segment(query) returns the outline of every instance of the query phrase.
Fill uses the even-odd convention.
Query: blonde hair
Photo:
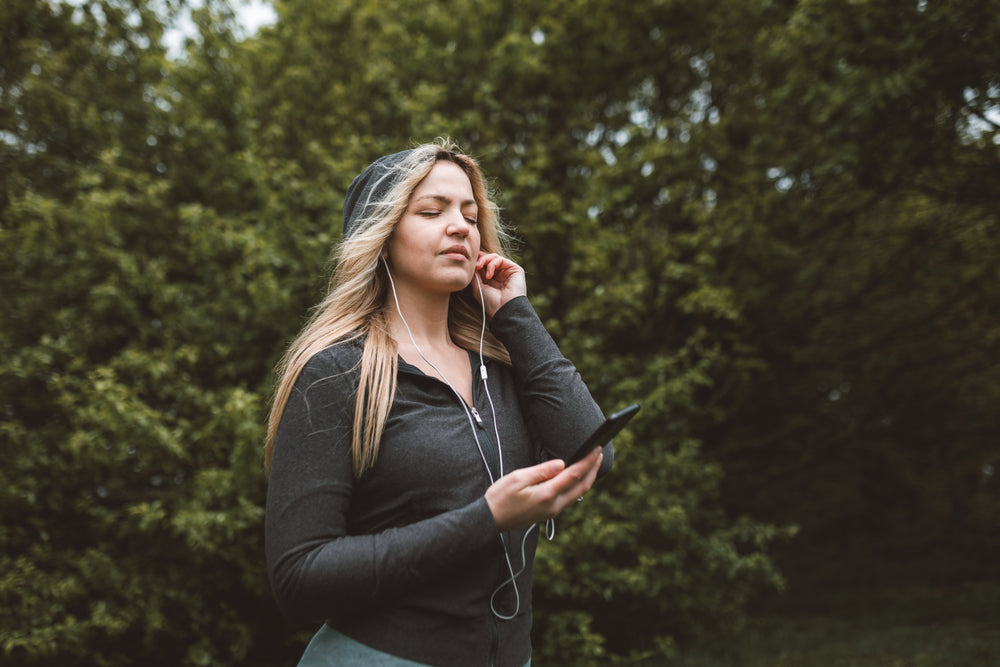
[[[408,206],[411,194],[439,160],[448,160],[462,168],[469,178],[477,207],[482,251],[506,256],[510,238],[500,224],[497,206],[490,200],[487,185],[477,161],[460,153],[451,141],[442,140],[438,143],[418,146],[394,167],[390,176],[395,184],[382,201],[372,203],[372,213],[360,221],[334,254],[335,265],[327,295],[315,308],[310,318],[277,367],[278,381],[269,418],[265,451],[265,468],[269,471],[279,424],[296,380],[307,363],[315,354],[339,342],[363,338],[363,352],[358,366],[360,374],[353,419],[352,440],[352,463],[354,476],[359,479],[375,464],[384,428],[396,391],[397,346],[388,329],[385,313],[389,280],[380,258],[394,229]],[[483,316],[481,307],[469,289],[451,294],[448,325],[451,338],[465,349],[478,350]],[[483,355],[510,364],[507,350],[487,329],[483,345]]]

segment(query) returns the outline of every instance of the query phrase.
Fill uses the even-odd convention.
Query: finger
[[[476,270],[480,276],[481,281],[485,284],[489,284],[492,280],[493,275],[490,267],[493,260],[490,256],[482,256],[477,262]]]
[[[553,459],[542,463],[529,467],[516,470],[507,475],[511,482],[516,482],[521,486],[525,487],[538,485],[551,480],[565,471],[565,462],[560,459]]]
[[[583,466],[576,478],[576,483],[566,489],[563,493],[567,496],[573,499],[579,498],[589,491],[597,477],[603,457],[603,453],[600,448],[596,448],[590,454],[570,467]]]
[[[487,279],[492,279],[497,276],[498,271],[502,269],[505,259],[499,256],[494,256],[486,263]]]
[[[477,269],[481,269],[489,261],[493,258],[499,256],[494,253],[489,253],[482,251],[480,251],[477,257],[476,266]]]
[[[589,470],[591,466],[603,456],[603,451],[601,447],[594,447],[592,450],[572,464],[566,467],[569,469],[573,469],[584,474],[584,471]]]
[[[587,491],[591,488],[599,475],[600,469],[603,462],[604,455],[602,449],[597,449],[597,457],[594,463],[587,473]]]
[[[524,273],[522,268],[516,263],[506,260],[498,267],[495,278],[497,282],[503,283],[504,287],[516,285],[524,280]]]
[[[562,471],[550,479],[541,484],[545,491],[553,497],[561,497],[569,494],[576,498],[588,489],[596,476],[596,471],[599,466],[602,453],[596,447],[591,453]]]

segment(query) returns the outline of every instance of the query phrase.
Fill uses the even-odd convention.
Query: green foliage
[[[178,3],[11,1],[0,9],[0,411],[6,466],[0,470],[0,662],[31,665],[253,665],[293,663],[303,640],[280,625],[263,568],[261,445],[273,364],[320,292],[344,191],[359,169],[378,154],[450,135],[481,160],[518,235],[534,303],[608,411],[637,400],[644,409],[618,441],[615,473],[560,518],[556,539],[538,550],[535,656],[539,665],[662,664],[698,640],[737,631],[754,596],[784,586],[770,555],[802,526],[801,537],[781,551],[785,563],[849,547],[856,555],[911,546],[971,545],[984,564],[995,552],[997,433],[998,368],[997,123],[997,3],[753,2],[576,1],[515,3],[281,0],[278,24],[240,42],[229,6],[212,1],[192,14],[198,30],[177,62],[166,59],[159,40]]]
[[[5,415],[1,435],[9,464],[0,472],[2,641],[0,655],[14,664],[129,665],[231,664],[268,651],[253,635],[254,626],[275,622],[261,560],[264,483],[260,468],[266,367],[282,340],[271,316],[285,307],[284,285],[268,239],[245,220],[182,197],[183,180],[172,178],[169,137],[182,135],[164,97],[171,67],[157,45],[162,29],[150,10],[95,2],[73,10],[63,5],[24,3],[18,49],[35,65],[4,70],[13,116],[4,147],[14,169],[8,174],[2,236],[3,331],[0,337],[0,391]]]
[[[998,243],[995,189],[986,184],[997,177],[996,60],[984,60],[982,51],[995,49],[996,25],[985,17],[998,6],[995,2],[899,7],[878,3],[800,2],[782,22],[761,27],[755,61],[716,62],[725,71],[741,72],[742,83],[729,91],[720,130],[730,137],[716,175],[717,222],[737,231],[742,243],[719,252],[748,326],[741,337],[768,365],[712,439],[712,455],[727,462],[727,505],[751,509],[757,515],[802,523],[806,541],[854,551],[870,544],[922,550],[979,541],[997,525],[969,508],[986,502],[996,509],[996,487],[986,472],[996,466],[996,403],[1000,389],[996,324]],[[781,493],[754,492],[780,484]]]

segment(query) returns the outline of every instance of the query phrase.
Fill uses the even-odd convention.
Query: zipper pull
[[[472,414],[476,422],[479,427],[484,427],[483,421],[480,415],[475,407],[470,407],[471,414]]]

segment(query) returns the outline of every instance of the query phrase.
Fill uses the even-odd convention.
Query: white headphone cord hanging
[[[498,449],[500,464],[500,477],[504,477],[503,466],[502,451],[500,448],[500,438],[498,430],[498,421],[496,417],[496,410],[491,397],[487,380],[488,377],[485,365],[483,351],[486,323],[485,298],[483,293],[482,284],[478,274],[474,275],[479,290],[482,313],[481,333],[479,346],[480,374],[488,401],[490,405],[493,416],[493,423]]]
[[[494,417],[494,429],[499,449],[500,437],[497,428],[497,424],[496,413],[489,390],[483,352],[483,343],[485,335],[486,322],[485,299],[483,292],[481,281],[477,273],[475,277],[479,289],[482,312],[482,321],[479,351],[480,363],[480,371],[487,397],[491,407]],[[546,534],[546,539],[551,542],[554,538],[555,534],[555,518],[553,517],[545,520]],[[525,563],[524,558],[524,541],[522,541],[522,562]],[[502,455],[501,458],[501,476],[503,476],[502,469]],[[518,576],[524,569],[524,565],[518,573]],[[507,583],[506,580],[501,587]]]
[[[525,530],[521,543],[522,567],[515,573],[508,549],[501,535],[501,542],[510,577],[501,583],[493,592],[490,599],[490,606],[493,614],[503,620],[513,620],[520,611],[520,594],[515,580],[526,568],[525,546],[528,537],[537,524],[533,524]],[[412,344],[419,355],[438,375],[449,387],[459,400],[465,412],[486,470],[492,485],[495,480],[478,437],[472,415],[464,399],[447,378],[423,353],[416,342],[401,310],[393,279],[386,260],[382,257],[390,284],[397,313],[403,323]],[[496,412],[488,387],[486,370],[483,353],[483,342],[486,324],[485,301],[481,283],[476,275],[476,280],[480,293],[480,301],[483,315],[479,350],[480,366],[480,373],[493,416],[494,428],[497,444],[499,467],[499,477],[503,476],[503,459],[497,423]],[[495,604],[496,595],[509,583],[513,586],[515,597],[515,610],[510,616],[497,611]],[[547,519],[546,524],[547,539],[551,541],[554,537],[555,528],[553,519]]]

